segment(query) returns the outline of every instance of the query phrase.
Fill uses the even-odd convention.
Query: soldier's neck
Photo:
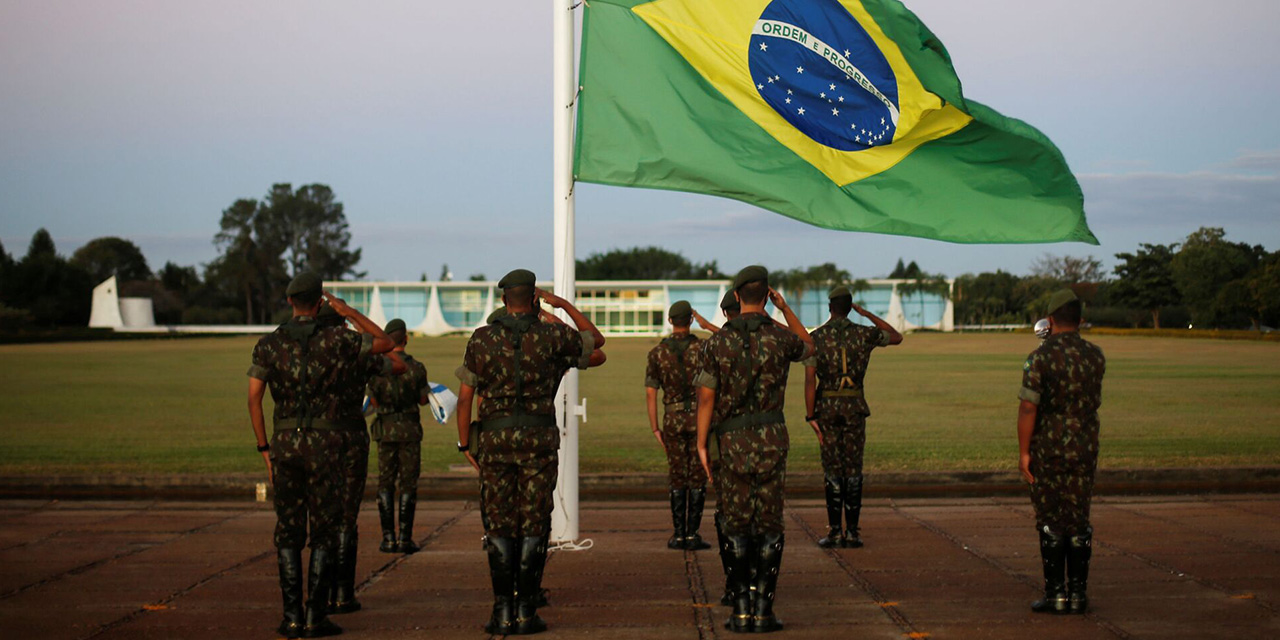
[[[690,334],[691,328],[689,327],[679,327],[673,326],[672,336],[681,336]]]

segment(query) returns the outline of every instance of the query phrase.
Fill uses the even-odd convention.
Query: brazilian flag
[[[895,0],[588,0],[584,19],[574,176],[584,182],[696,192],[738,199],[823,228],[921,237],[961,243],[1024,243],[1074,241],[1098,244],[1086,222],[1080,188],[1057,147],[1034,127],[965,98],[945,47],[915,15]]]

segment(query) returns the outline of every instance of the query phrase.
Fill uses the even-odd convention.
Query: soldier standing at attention
[[[1069,288],[1053,293],[1049,305],[1050,334],[1025,362],[1018,417],[1019,470],[1030,486],[1045,577],[1045,598],[1032,604],[1034,612],[1083,614],[1087,609],[1086,590],[1091,552],[1092,531],[1089,515],[1099,448],[1099,409],[1106,360],[1101,349],[1079,336],[1083,305]]]
[[[716,488],[716,507],[713,518],[718,550],[723,572],[726,577],[725,591],[720,600],[722,606],[732,606],[732,600],[728,582],[731,553],[731,549],[723,530],[723,508],[722,501],[723,491],[719,484],[719,454],[714,450],[709,453],[712,480]],[[720,303],[721,310],[727,320],[732,320],[740,315],[741,306],[731,288],[724,295]],[[695,318],[703,329],[715,334],[721,328],[707,321],[695,312]],[[708,341],[703,341],[700,345],[704,354]]]
[[[342,515],[341,492],[341,430],[344,425],[346,388],[374,355],[390,351],[395,345],[379,327],[337,298],[323,294],[321,277],[306,271],[293,279],[285,291],[294,314],[288,322],[259,340],[253,351],[248,394],[248,405],[253,429],[272,481],[277,522],[274,539],[278,552],[278,569],[285,617],[277,631],[286,638],[321,637],[341,633],[341,628],[329,621],[326,614],[334,564],[332,556]],[[338,327],[319,328],[315,320],[323,295],[335,311],[364,331],[363,335]],[[274,402],[274,432],[268,445],[262,403],[268,386]],[[302,548],[309,540],[312,549],[308,579],[308,597],[304,608],[302,580]]]
[[[378,442],[378,463],[379,469],[377,499],[383,538],[378,550],[387,553],[416,553],[419,549],[413,539],[413,531],[421,457],[422,426],[419,407],[428,403],[430,387],[425,366],[405,352],[408,338],[405,322],[398,318],[390,321],[385,328],[386,334],[397,344],[393,352],[404,361],[406,372],[401,375],[378,375],[369,381],[368,392],[376,408],[376,416],[370,428],[373,439]],[[395,515],[397,504],[399,516],[399,537],[395,532]],[[399,492],[398,503],[396,499],[397,487]]]
[[[818,546],[856,548],[864,546],[858,534],[863,485],[863,457],[866,434],[866,419],[870,412],[863,391],[863,381],[873,348],[901,344],[903,336],[882,319],[854,304],[850,290],[841,284],[829,292],[830,320],[812,333],[816,354],[805,362],[805,398],[808,422],[818,436],[824,473],[824,487],[829,526],[828,535],[818,541]],[[871,321],[874,327],[861,326],[848,319],[851,310]],[[842,537],[842,510],[845,518],[845,529]]]
[[[458,448],[480,471],[481,508],[494,598],[492,617],[484,629],[494,635],[538,633],[547,627],[536,613],[549,536],[553,493],[557,478],[560,437],[553,400],[564,373],[574,366],[583,369],[604,363],[604,338],[587,317],[561,297],[535,289],[535,274],[522,268],[507,274],[499,283],[508,313],[474,332],[467,345],[462,366],[456,372],[461,382],[457,405]],[[537,298],[565,311],[577,328],[541,320],[537,312]],[[472,402],[477,393],[485,399],[478,407],[480,428],[476,442],[471,441]]]
[[[666,545],[671,549],[703,550],[710,547],[698,534],[705,502],[707,478],[697,457],[696,438],[696,390],[692,382],[697,371],[701,346],[697,337],[689,331],[694,317],[692,307],[687,301],[681,300],[671,305],[668,316],[674,331],[649,352],[645,378],[646,398],[650,427],[659,444],[664,447],[668,460],[670,501],[674,533]],[[664,410],[662,428],[658,423],[658,391],[662,389]]]
[[[698,450],[708,476],[712,475],[707,447],[713,429],[718,442],[720,463],[718,487],[722,492],[722,525],[731,552],[728,580],[733,600],[733,613],[724,626],[733,632],[770,632],[783,628],[772,609],[785,540],[783,516],[785,468],[789,442],[783,411],[789,365],[813,355],[813,342],[805,328],[780,295],[768,286],[768,272],[763,266],[749,266],[738,273],[733,284],[742,312],[707,341],[702,370],[695,381],[698,388]],[[784,315],[788,328],[781,327],[764,313],[767,297]]]
[[[354,377],[344,388],[342,428],[338,432],[341,439],[342,513],[334,555],[335,567],[329,601],[329,614],[350,613],[361,609],[361,605],[355,597],[355,585],[358,544],[358,517],[368,476],[369,436],[362,409],[365,385],[372,376],[399,374],[406,370],[404,364],[393,351],[384,356],[369,358],[364,365],[349,370]],[[346,321],[324,302],[316,317],[318,328],[337,327],[347,331]]]

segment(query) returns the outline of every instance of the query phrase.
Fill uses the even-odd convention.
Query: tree
[[[605,253],[593,253],[584,260],[578,260],[576,264],[577,277],[584,280],[685,280],[722,279],[728,277],[720,271],[716,261],[701,264],[693,263],[680,254],[651,246],[626,249],[615,249]]]
[[[908,272],[914,266],[916,275],[907,281],[898,285],[899,290],[903,296],[917,296],[919,301],[922,320],[924,316],[925,294],[931,294],[941,297],[944,301],[951,298],[951,286],[943,274],[929,274],[922,271],[912,262],[908,268]]]
[[[1090,256],[1081,257],[1065,256],[1057,256],[1046,254],[1032,263],[1031,270],[1033,275],[1056,280],[1063,284],[1095,283],[1102,281],[1105,277],[1101,261]]]
[[[442,282],[447,282],[452,280],[452,273],[447,264],[446,263],[442,265],[440,278],[438,279]]]
[[[1181,248],[1170,261],[1171,272],[1176,286],[1190,311],[1193,323],[1198,326],[1215,327],[1229,327],[1245,323],[1233,298],[1219,295],[1227,284],[1246,277],[1260,262],[1265,253],[1262,247],[1226,241],[1224,229],[1203,227],[1188,236]],[[1232,287],[1238,293],[1244,290]]]
[[[969,274],[957,278],[955,289],[955,313],[961,324],[995,324],[1020,323],[1024,321],[1023,310],[1024,304],[1017,301],[1015,292],[1022,279],[1005,271],[999,270],[993,273]]]
[[[32,239],[29,244],[28,252],[24,260],[36,259],[50,257],[56,257],[56,248],[50,233],[44,228],[40,228],[33,235]]]
[[[1280,325],[1280,250],[1270,254],[1250,275],[1246,281],[1250,303],[1256,319],[1255,326],[1266,324],[1270,326]]]
[[[132,242],[118,237],[103,237],[92,240],[75,251],[70,258],[70,262],[84,270],[96,284],[112,276],[116,276],[120,282],[145,280],[150,278],[152,274],[146,260],[138,246]]]
[[[180,266],[170,261],[166,263],[156,275],[164,288],[186,297],[199,289],[201,282],[197,270],[191,266]]]
[[[486,274],[480,273],[474,273],[469,276],[469,280],[473,282],[483,282],[487,280]]]
[[[31,319],[38,325],[48,326],[69,325],[84,325],[88,320],[93,285],[87,273],[57,254],[51,235],[43,227],[34,234],[26,256],[11,268],[12,277],[6,279],[4,303],[8,306],[29,311]]]
[[[922,271],[914,260],[909,264],[904,266],[903,260],[899,258],[894,269],[889,276],[890,279],[909,279],[918,278],[922,275]]]
[[[1121,262],[1113,269],[1118,278],[1109,291],[1110,297],[1119,304],[1146,310],[1151,314],[1154,328],[1160,329],[1160,308],[1178,304],[1181,299],[1170,266],[1178,245],[1165,245],[1142,243],[1137,253],[1117,253],[1116,258]]]

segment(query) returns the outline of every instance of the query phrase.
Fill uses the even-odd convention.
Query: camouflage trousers
[[[338,528],[342,518],[342,438],[337,431],[307,429],[303,430],[278,430],[272,435],[270,457],[272,462],[274,502],[277,519],[274,540],[278,548],[301,548],[308,543],[308,530],[311,548],[335,548]]]
[[[342,442],[342,499],[342,515],[340,530],[355,531],[361,503],[363,499],[367,479],[370,442],[368,432],[364,429],[339,431]]]
[[[549,535],[554,491],[557,484],[559,431],[554,427],[511,427],[480,432],[477,460],[480,467],[480,496],[483,525],[487,534],[498,537],[539,537]]]
[[[784,497],[787,450],[760,451],[748,456],[727,454],[722,440],[720,464],[714,472],[716,476],[717,501],[721,514],[724,535],[735,536],[784,532]]]
[[[384,441],[378,443],[378,462],[379,468],[378,491],[394,494],[398,490],[400,494],[416,496],[421,464],[421,445],[420,441],[388,442]]]
[[[866,417],[858,414],[831,410],[820,403],[816,411],[816,419],[822,430],[823,442],[820,448],[821,460],[824,474],[829,477],[857,477],[862,475],[866,433]]]
[[[1069,461],[1062,459],[1041,459],[1032,457],[1031,472],[1036,481],[1029,487],[1038,530],[1047,527],[1054,533],[1069,536],[1082,535],[1090,530],[1089,514],[1093,492],[1096,461]]]
[[[666,453],[669,473],[669,485],[671,489],[696,489],[705,488],[707,481],[706,474],[701,465],[697,450],[696,423],[696,414],[692,411],[669,411],[664,414],[663,441]]]

